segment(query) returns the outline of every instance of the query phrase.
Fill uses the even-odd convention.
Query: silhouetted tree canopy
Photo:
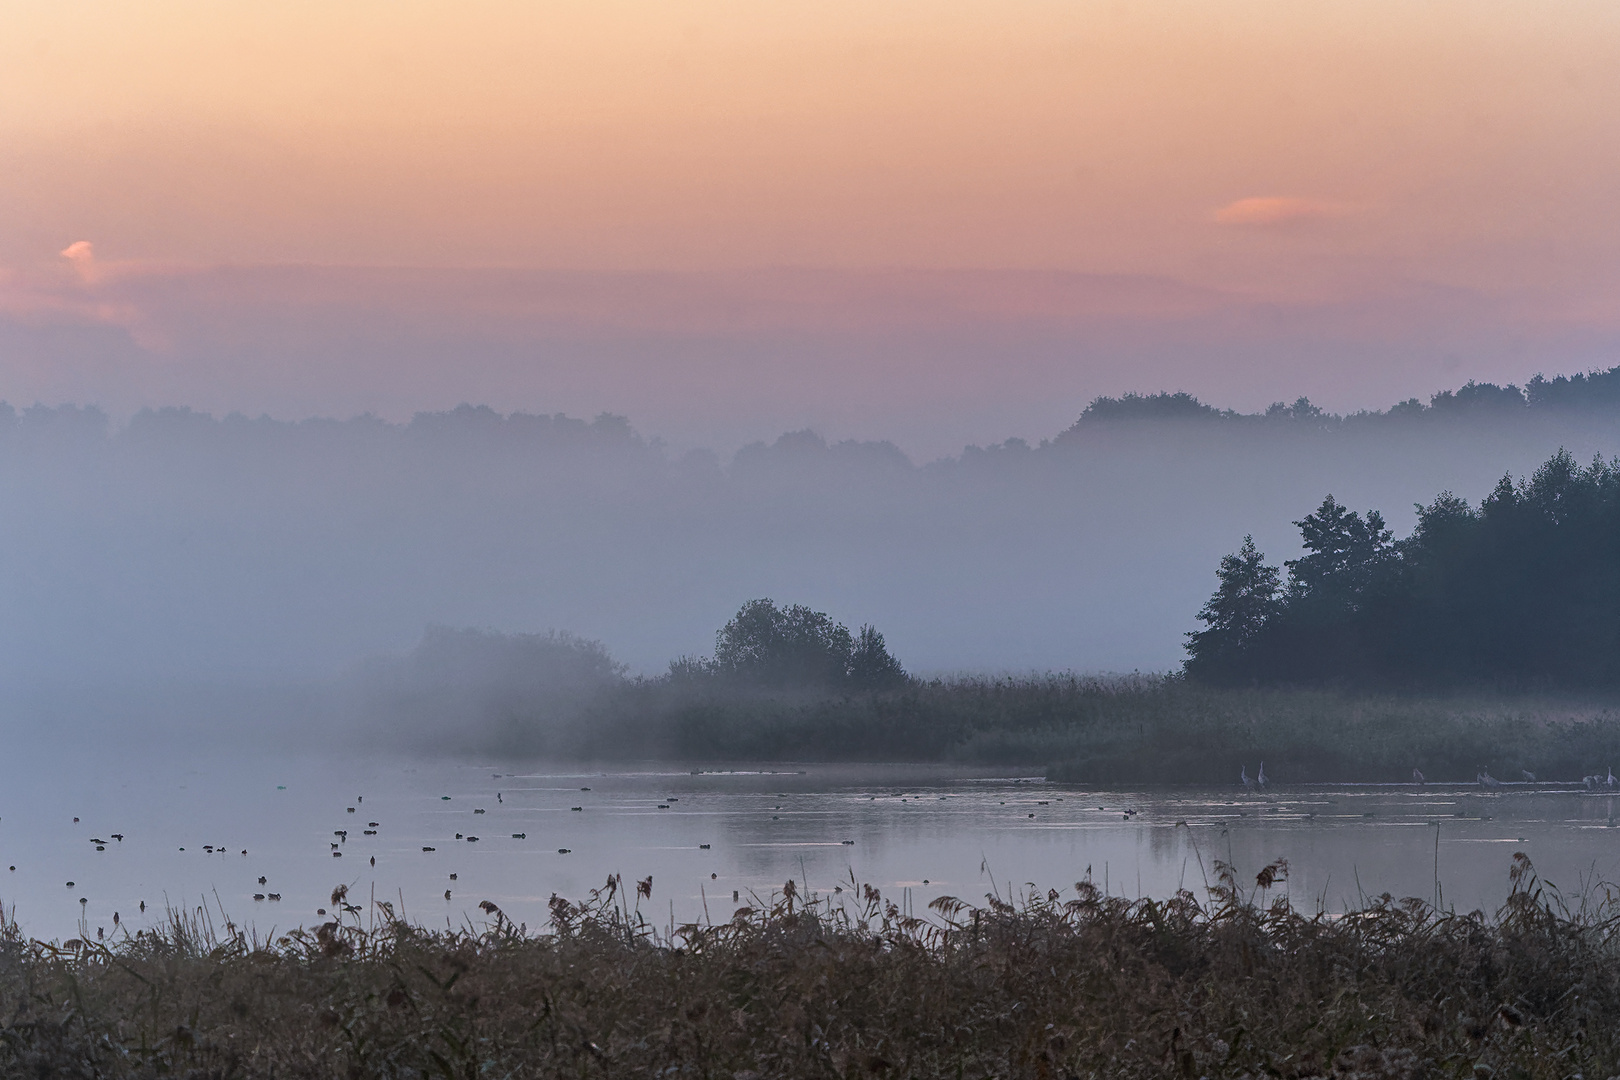
[[[1418,509],[1418,522],[1410,537],[1394,542],[1379,512],[1351,512],[1329,495],[1315,512],[1298,522],[1305,554],[1287,563],[1287,585],[1250,540],[1220,563],[1217,591],[1197,616],[1207,627],[1188,635],[1186,672],[1213,682],[1283,682],[1485,683],[1529,687],[1576,687],[1620,684],[1620,459],[1580,466],[1566,450],[1558,452],[1525,481],[1505,476],[1477,509],[1448,491]]]
[[[904,669],[887,650],[882,634],[870,625],[863,626],[857,636],[825,614],[800,605],[778,607],[772,599],[749,600],[716,635],[715,655],[710,662],[683,657],[671,664],[671,676],[682,680],[708,674],[773,688],[832,688],[879,689],[906,681]]]

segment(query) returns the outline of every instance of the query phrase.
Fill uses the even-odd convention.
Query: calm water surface
[[[789,879],[824,895],[857,880],[922,913],[928,900],[946,893],[981,904],[986,893],[1070,888],[1087,876],[1113,894],[1163,896],[1185,886],[1201,894],[1216,859],[1233,863],[1246,878],[1275,858],[1289,860],[1289,896],[1300,907],[1338,910],[1383,892],[1434,899],[1459,909],[1494,908],[1506,896],[1509,859],[1522,849],[1544,877],[1570,893],[1593,881],[1620,880],[1616,796],[1557,788],[1282,786],[1260,796],[1224,790],[1099,791],[980,770],[895,766],[767,766],[694,774],[685,768],[589,768],[343,760],[252,752],[180,756],[86,751],[76,755],[18,754],[0,764],[0,902],[31,936],[53,938],[112,929],[115,910],[129,931],[153,924],[167,905],[219,909],[263,934],[317,921],[339,882],[360,902],[387,899],[422,924],[483,924],[478,902],[490,899],[515,920],[540,927],[552,893],[578,900],[613,873],[655,880],[647,913],[658,924],[727,917],[750,896],[767,897]]]

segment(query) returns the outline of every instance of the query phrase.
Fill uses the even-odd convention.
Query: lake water
[[[29,935],[48,939],[112,929],[115,910],[129,931],[155,923],[166,906],[206,906],[264,934],[318,921],[335,884],[347,884],[353,900],[389,900],[420,924],[483,924],[478,902],[488,900],[533,929],[544,925],[551,894],[579,900],[613,873],[653,880],[652,900],[641,905],[655,923],[728,919],[740,902],[778,890],[789,879],[825,895],[855,879],[922,914],[928,901],[944,893],[982,904],[984,894],[1068,889],[1087,876],[1113,894],[1164,896],[1183,886],[1201,894],[1216,859],[1232,862],[1246,880],[1273,858],[1289,861],[1288,893],[1299,908],[1341,910],[1377,893],[1434,898],[1460,910],[1495,908],[1507,894],[1510,857],[1525,850],[1542,876],[1570,893],[1597,880],[1620,881],[1620,828],[1615,828],[1616,796],[1561,788],[1300,786],[1247,795],[1240,790],[1096,791],[976,768],[780,765],[695,773],[679,767],[595,768],[423,762],[249,752],[181,755],[85,751],[78,754],[17,754],[0,764],[0,901]]]

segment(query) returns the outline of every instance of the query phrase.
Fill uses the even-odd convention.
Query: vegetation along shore
[[[751,1080],[768,1077],[1606,1077],[1620,1070],[1620,904],[1601,888],[1572,904],[1542,884],[1519,854],[1510,899],[1493,917],[1434,910],[1422,901],[1378,897],[1346,916],[1311,915],[1286,902],[1287,866],[1275,863],[1245,881],[1217,862],[1205,900],[1185,892],[1160,902],[1105,896],[1092,883],[972,905],[945,897],[919,917],[854,882],[841,897],[802,897],[793,883],[710,924],[653,929],[639,909],[656,909],[649,880],[627,896],[615,878],[579,905],[555,898],[547,932],[512,926],[491,903],[485,927],[431,932],[402,921],[386,903],[368,912],[334,894],[340,919],[264,942],[204,915],[172,913],[167,930],[109,941],[42,945],[8,925],[0,946],[0,1073],[44,1077],[281,1077],[696,1076]]]

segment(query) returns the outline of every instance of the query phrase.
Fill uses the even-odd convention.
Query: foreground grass
[[[1620,1069],[1620,908],[1605,894],[1572,912],[1544,893],[1522,855],[1515,858],[1513,898],[1494,918],[1434,912],[1419,901],[1380,901],[1348,917],[1305,916],[1276,901],[1287,869],[1269,867],[1246,893],[1224,867],[1206,902],[1185,893],[1162,904],[1106,897],[1090,886],[977,909],[943,900],[929,919],[910,918],[869,889],[848,909],[799,901],[792,888],[718,926],[685,927],[659,938],[612,883],[580,906],[553,899],[553,932],[536,936],[510,926],[492,906],[487,930],[434,933],[404,924],[380,905],[377,924],[362,930],[360,909],[344,905],[345,920],[265,944],[176,915],[165,932],[75,948],[27,942],[12,927],[0,947],[0,1074],[47,1077],[593,1077],[1217,1077],[1609,1076]]]
[[[496,748],[509,754],[546,753],[609,760],[626,756],[679,760],[934,761],[1045,767],[1054,779],[1087,784],[1231,784],[1245,763],[1252,774],[1262,759],[1271,778],[1281,782],[1407,781],[1416,767],[1432,780],[1471,781],[1482,767],[1501,779],[1518,780],[1525,769],[1545,780],[1575,780],[1620,765],[1620,709],[1609,699],[1487,695],[1399,695],[1314,690],[1214,688],[1173,677],[1048,677],[918,681],[886,693],[838,696],[765,692],[715,683],[680,686],[662,682],[625,686],[592,705],[588,720],[565,737],[547,736],[542,725],[514,725]]]

